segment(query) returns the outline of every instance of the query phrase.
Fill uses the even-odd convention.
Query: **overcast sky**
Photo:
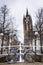
[[[5,5],[3,4],[7,4],[7,7],[10,9],[11,15],[15,17],[15,21],[18,28],[18,30],[20,30],[18,35],[22,38],[18,38],[22,41],[23,37],[23,32],[22,34],[23,30],[22,28],[23,26],[22,27],[23,21],[23,15],[27,14],[26,13],[26,8],[28,8],[28,11],[32,18],[33,23],[34,25],[35,19],[35,14],[39,8],[43,7],[43,0],[0,0],[0,6]]]

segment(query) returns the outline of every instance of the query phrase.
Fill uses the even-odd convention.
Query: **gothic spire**
[[[26,16],[28,16],[28,8],[26,11]]]

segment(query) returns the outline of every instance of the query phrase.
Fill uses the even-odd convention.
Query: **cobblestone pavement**
[[[43,65],[43,63],[35,62],[33,63],[19,63],[11,64],[12,65]],[[0,63],[0,65],[10,65],[10,64],[4,63]]]

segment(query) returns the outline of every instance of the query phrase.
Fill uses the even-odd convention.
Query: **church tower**
[[[26,14],[23,18],[23,22],[24,34],[24,43],[25,45],[29,45],[30,43],[31,36],[32,34],[31,35],[32,31],[32,21],[31,17],[28,13],[28,8],[26,11]]]

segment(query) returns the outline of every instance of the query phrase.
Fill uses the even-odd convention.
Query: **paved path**
[[[43,63],[36,62],[38,63],[35,62],[33,63],[21,63],[11,64],[12,65],[43,65]],[[0,65],[10,65],[10,64],[4,63],[0,63]]]

